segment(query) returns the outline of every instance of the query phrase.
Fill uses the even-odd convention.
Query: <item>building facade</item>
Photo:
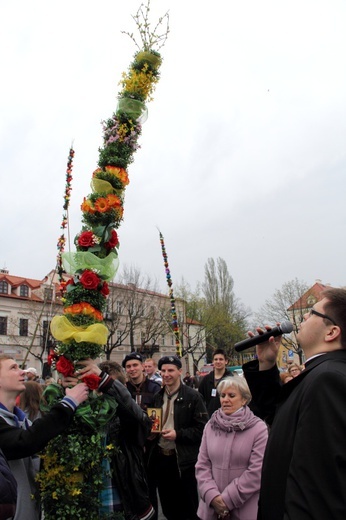
[[[110,359],[120,363],[127,354],[133,351],[141,353],[144,358],[152,357],[157,360],[162,356],[179,353],[182,358],[184,372],[189,371],[193,373],[194,365],[198,367],[204,365],[205,341],[204,328],[200,323],[186,319],[186,305],[183,299],[176,298],[175,306],[179,327],[179,345],[177,345],[177,338],[172,329],[171,304],[170,297],[161,293],[140,288],[133,284],[126,285],[109,283],[110,293],[107,302],[107,309],[104,315],[105,323],[110,331],[107,343],[104,347],[103,359]],[[0,353],[12,355],[22,367],[34,366],[43,377],[49,370],[46,363],[49,352],[55,344],[50,332],[49,325],[53,316],[63,312],[58,277],[55,271],[51,271],[43,280],[38,280],[11,275],[5,268],[0,273]]]

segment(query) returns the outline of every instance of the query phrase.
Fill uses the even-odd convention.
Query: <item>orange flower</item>
[[[119,175],[119,178],[124,185],[128,185],[129,184],[129,180],[127,172],[124,170],[122,170]]]
[[[92,176],[95,177],[99,174],[97,173],[101,173],[103,171],[101,170],[103,169],[99,168],[94,171]]]
[[[99,197],[95,202],[94,206],[95,210],[101,213],[104,213],[108,211],[109,209],[109,205],[107,199],[103,197]]]
[[[106,172],[114,175],[118,177],[121,170],[123,170],[123,168],[113,166],[109,165],[108,164],[105,168],[105,170]]]
[[[77,303],[65,308],[64,311],[64,313],[69,314],[82,314],[83,309],[82,308],[82,304]]]
[[[112,174],[115,176],[125,185],[129,184],[129,180],[128,175],[125,169],[123,168],[108,165],[108,166],[105,167],[105,171],[108,173]],[[95,176],[98,172],[98,169],[94,172]]]
[[[120,208],[116,208],[116,213],[118,217],[118,218],[122,218],[123,217],[124,209],[123,207],[118,207]]]
[[[94,316],[95,319],[99,321],[103,321],[103,317],[102,313],[93,307],[93,306],[86,302],[80,302],[82,303],[77,303],[67,307],[64,309],[64,313],[67,314],[79,314],[90,315]]]
[[[121,199],[117,196],[113,194],[108,194],[106,199],[109,206],[109,207],[113,208],[117,208],[121,207],[122,203],[121,204]]]
[[[83,202],[81,205],[81,209],[83,212],[87,212],[92,214],[96,212],[92,206],[92,202],[84,197]]]

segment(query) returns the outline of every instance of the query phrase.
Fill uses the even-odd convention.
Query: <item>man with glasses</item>
[[[243,365],[244,373],[252,393],[252,407],[255,413],[272,424],[263,464],[258,520],[316,520],[323,519],[344,520],[346,516],[346,318],[346,290],[329,288],[323,292],[321,301],[317,302],[311,310],[305,314],[297,335],[297,339],[306,356],[305,368],[300,374],[285,385],[281,385],[276,361],[281,339],[272,337],[268,341],[257,346],[257,360]],[[262,329],[257,329],[259,334],[263,333]]]

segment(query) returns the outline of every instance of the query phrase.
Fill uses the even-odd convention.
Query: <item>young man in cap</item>
[[[37,486],[35,482],[35,472],[31,456],[41,451],[51,439],[58,435],[68,427],[72,419],[75,410],[88,396],[88,388],[83,382],[70,389],[66,389],[66,395],[59,404],[55,405],[43,418],[37,419],[33,425],[25,418],[25,414],[15,406],[16,399],[20,393],[25,390],[25,373],[11,357],[6,355],[0,355],[0,446],[17,481],[18,487],[18,496],[15,520],[39,520],[39,505],[33,497],[37,494]]]
[[[148,407],[153,407],[153,397],[160,390],[161,386],[147,377],[144,371],[143,358],[139,353],[133,352],[125,356],[122,365],[124,367],[128,380],[126,385],[132,397],[141,408],[146,411]]]
[[[27,381],[34,381],[41,384],[44,384],[44,380],[40,378],[39,377],[37,371],[34,367],[29,367],[29,368],[25,370]]]
[[[232,377],[233,374],[227,369],[228,360],[225,351],[222,349],[216,349],[213,354],[213,364],[214,370],[202,378],[199,385],[198,390],[202,396],[206,405],[209,417],[221,406],[219,395],[217,389],[218,384],[226,377]]]
[[[153,408],[161,408],[162,430],[156,437],[149,454],[149,478],[153,484],[153,478],[157,485],[163,513],[168,520],[197,520],[198,496],[195,475],[195,467],[204,427],[208,419],[208,415],[203,400],[198,392],[182,383],[181,379],[182,371],[182,362],[177,356],[164,356],[159,361],[158,366],[163,379],[163,388],[154,397]]]

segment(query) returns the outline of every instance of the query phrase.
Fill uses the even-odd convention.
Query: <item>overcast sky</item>
[[[129,169],[130,183],[126,191],[124,221],[120,228],[120,264],[134,265],[157,279],[164,293],[167,289],[158,231],[163,232],[173,284],[185,279],[194,288],[204,277],[204,265],[209,257],[223,257],[233,278],[235,293],[245,305],[256,311],[282,284],[296,277],[312,285],[317,278],[338,287],[346,284],[345,266],[346,108],[346,4],[344,0],[152,0],[152,21],[170,9],[170,36],[162,52],[164,60],[153,101],[148,106],[149,114],[140,139],[141,147]],[[90,178],[98,162],[98,147],[102,145],[101,120],[110,117],[115,110],[121,72],[126,71],[136,50],[130,38],[120,32],[135,30],[132,17],[141,2],[136,0],[0,1],[1,82],[0,87],[1,203],[1,233],[0,264],[14,275],[42,279],[56,264],[57,244],[62,216],[67,156],[72,140],[75,150],[70,217],[71,250],[74,236],[81,228],[80,204],[89,191]]]

